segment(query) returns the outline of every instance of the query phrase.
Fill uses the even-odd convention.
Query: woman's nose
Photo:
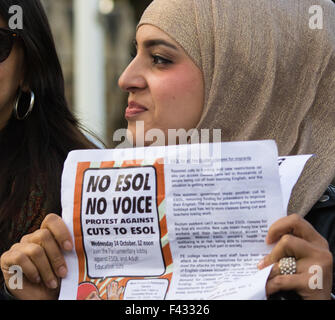
[[[120,88],[124,91],[131,92],[142,89],[146,87],[146,81],[144,76],[143,71],[139,63],[135,58],[128,66],[122,74],[119,79],[118,84]]]

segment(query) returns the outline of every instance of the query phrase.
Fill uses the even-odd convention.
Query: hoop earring
[[[21,121],[26,119],[31,113],[34,107],[35,101],[35,95],[33,91],[30,91],[31,98],[30,99],[30,104],[28,109],[25,115],[21,116],[19,114],[18,109],[20,100],[22,95],[22,91],[21,90],[16,100],[15,106],[14,109],[14,114],[16,118],[16,119]]]

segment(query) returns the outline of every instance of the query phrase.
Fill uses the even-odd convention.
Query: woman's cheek
[[[11,83],[11,82],[3,78],[1,74],[1,69],[0,71],[0,110],[8,106],[9,105],[13,97],[13,93],[10,85]]]
[[[18,90],[22,81],[23,76],[22,72],[23,66],[23,57],[20,51],[14,51],[12,55],[5,62],[0,65],[0,108],[9,107],[10,104],[13,104]]]

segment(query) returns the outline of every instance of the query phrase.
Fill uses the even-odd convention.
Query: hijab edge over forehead
[[[201,61],[200,50],[198,40],[198,32],[196,24],[189,24],[188,21],[183,18],[183,10],[187,5],[188,18],[194,21],[196,20],[194,7],[193,4],[193,0],[185,0],[181,2],[177,0],[171,0],[169,1],[158,1],[153,1],[145,11],[142,16],[140,21],[136,28],[137,32],[139,28],[144,25],[151,25],[157,27],[168,35],[180,45],[198,67],[201,69]],[[176,24],[176,21],[181,21],[181,23]],[[160,22],[164,21],[164,23]]]

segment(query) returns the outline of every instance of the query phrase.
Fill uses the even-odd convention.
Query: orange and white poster
[[[165,203],[164,165],[158,160],[151,165],[144,164],[142,159],[135,161],[126,161],[118,164],[114,161],[108,162],[79,162],[77,166],[74,201],[73,224],[76,252],[78,259],[78,289],[77,300],[94,299],[111,299],[136,298],[136,294],[140,291],[144,299],[165,299],[172,275],[172,259],[167,234]]]
[[[62,181],[62,216],[73,237],[75,250],[65,256],[69,271],[67,277],[62,282],[60,299],[73,300],[140,300],[201,299],[264,298],[266,281],[270,268],[258,273],[257,264],[272,249],[264,242],[269,227],[273,222],[285,215],[290,192],[282,197],[282,190],[292,190],[309,156],[278,159],[275,141],[250,142],[211,144],[207,151],[204,145],[161,147],[132,149],[75,151],[70,153],[65,163]]]

